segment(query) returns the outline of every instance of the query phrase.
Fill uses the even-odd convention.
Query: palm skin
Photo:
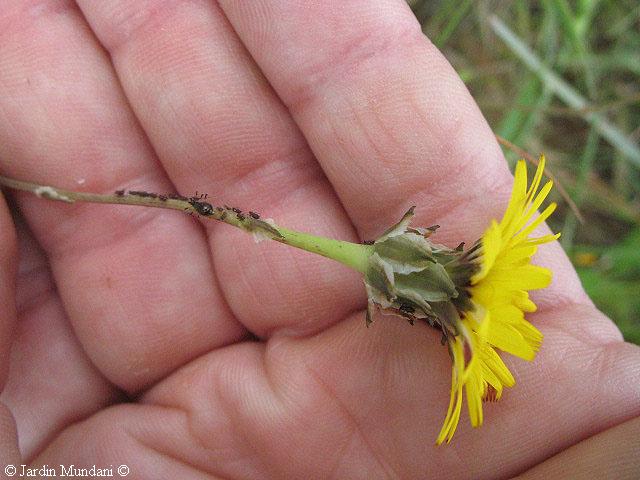
[[[485,426],[474,431],[464,417],[451,445],[433,446],[449,401],[450,361],[434,329],[383,316],[370,329],[364,328],[365,292],[357,275],[339,264],[270,242],[258,244],[242,232],[170,212],[130,207],[59,204],[17,194],[13,221],[5,204],[0,211],[1,348],[4,384],[0,450],[4,463],[20,463],[16,441],[25,462],[35,465],[130,465],[130,478],[460,478],[510,478],[557,454],[572,456],[569,446],[612,428],[637,429],[640,406],[640,351],[623,341],[615,326],[591,305],[559,245],[543,246],[537,261],[554,269],[554,285],[534,297],[540,310],[529,318],[546,336],[535,363],[506,359],[518,382],[499,403],[486,405]],[[107,192],[122,188],[207,193],[215,200],[275,218],[283,226],[353,241],[374,237],[416,203],[418,224],[442,224],[435,240],[449,245],[476,240],[491,219],[501,216],[511,188],[511,176],[489,128],[454,71],[424,37],[404,2],[207,2],[11,0],[0,7],[0,153],[2,173],[67,188]]]

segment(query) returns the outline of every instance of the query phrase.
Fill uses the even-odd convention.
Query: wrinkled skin
[[[535,363],[506,359],[518,382],[499,403],[485,405],[485,426],[472,430],[465,413],[451,446],[434,447],[449,397],[450,361],[436,330],[383,316],[369,329],[364,328],[365,293],[359,276],[334,262],[270,242],[256,243],[241,231],[174,212],[123,206],[69,205],[13,193],[0,207],[0,341],[2,396],[0,455],[5,463],[92,466],[128,464],[134,479],[275,478],[511,478],[552,478],[570,464],[573,474],[617,467],[637,440],[640,408],[640,354],[588,300],[559,245],[543,246],[536,259],[556,272],[552,287],[534,296],[540,308],[530,319],[546,336]],[[489,221],[502,215],[513,180],[490,129],[456,73],[423,35],[409,8],[401,1],[191,1],[5,0],[0,5],[0,169],[3,174],[73,189],[107,192],[125,188],[192,194],[196,189],[223,203],[258,212],[288,227],[353,241],[374,238],[416,204],[416,225],[442,224],[434,240],[452,246],[477,239]],[[598,451],[593,467],[583,465]]]

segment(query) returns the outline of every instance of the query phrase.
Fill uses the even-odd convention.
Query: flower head
[[[529,361],[533,360],[542,340],[542,334],[524,318],[525,313],[536,311],[536,306],[529,298],[528,291],[547,287],[551,281],[551,271],[531,264],[537,246],[558,239],[559,234],[533,238],[530,234],[555,210],[553,203],[534,219],[534,215],[551,190],[552,182],[539,189],[546,161],[542,156],[531,185],[527,186],[526,164],[522,160],[517,164],[513,189],[507,209],[500,223],[493,221],[482,237],[467,251],[462,243],[454,249],[434,243],[429,239],[439,226],[416,228],[410,226],[414,207],[373,243],[360,244],[322,237],[280,227],[269,219],[262,220],[253,211],[246,215],[236,208],[214,206],[197,195],[193,197],[171,196],[141,191],[116,191],[114,195],[69,191],[0,176],[0,185],[34,193],[55,200],[126,204],[179,209],[224,222],[254,234],[257,240],[267,238],[333,259],[363,274],[368,297],[367,326],[372,322],[374,308],[380,308],[404,317],[412,324],[421,319],[442,332],[442,343],[447,345],[453,362],[451,396],[444,424],[436,440],[437,444],[450,441],[458,425],[465,393],[471,423],[475,428],[483,423],[483,401],[500,399],[504,387],[514,386],[515,380],[497,352],[503,351]]]
[[[500,399],[504,387],[512,387],[516,382],[497,351],[503,351],[529,361],[533,360],[541,344],[542,334],[524,318],[525,313],[536,311],[536,305],[529,299],[528,291],[547,287],[551,281],[551,270],[530,263],[538,245],[556,240],[560,234],[531,238],[532,232],[553,213],[556,207],[553,203],[534,219],[534,215],[553,187],[551,180],[539,189],[544,170],[545,160],[542,156],[531,184],[527,187],[527,172],[524,160],[517,163],[513,190],[507,209],[500,222],[493,221],[481,238],[467,252],[460,246],[453,250],[433,243],[428,239],[434,229],[418,229],[409,227],[412,209],[393,227],[375,242],[369,270],[364,276],[369,296],[368,321],[371,317],[371,309],[376,306],[404,316],[412,323],[416,319],[423,319],[441,330],[453,361],[451,397],[444,424],[436,440],[437,444],[450,441],[458,425],[465,395],[472,426],[477,427],[483,423],[482,401]]]

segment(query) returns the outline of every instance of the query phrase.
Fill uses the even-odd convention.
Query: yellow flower
[[[533,360],[541,344],[542,334],[524,318],[524,313],[536,311],[536,306],[529,298],[528,291],[547,287],[551,283],[552,274],[550,270],[530,264],[538,245],[556,240],[560,234],[531,238],[530,233],[553,213],[557,205],[553,202],[534,220],[534,215],[552,188],[551,180],[539,189],[544,170],[545,160],[543,155],[531,184],[527,189],[527,174],[525,161],[519,161],[516,168],[513,191],[506,211],[500,223],[493,221],[480,240],[479,269],[471,278],[468,290],[473,308],[463,314],[458,335],[447,337],[453,363],[451,397],[445,421],[436,441],[437,445],[451,440],[459,422],[465,389],[471,426],[478,427],[483,423],[482,401],[487,400],[499,400],[504,387],[512,387],[515,383],[514,378],[496,351],[498,349],[529,361]]]

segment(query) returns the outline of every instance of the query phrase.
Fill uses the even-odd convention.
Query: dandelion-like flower
[[[482,400],[500,398],[504,387],[511,387],[516,382],[495,348],[529,361],[533,360],[544,336],[524,318],[524,313],[536,311],[536,306],[529,298],[528,291],[547,287],[551,283],[552,274],[549,269],[530,264],[538,245],[558,239],[560,234],[531,238],[530,234],[553,213],[557,205],[553,202],[532,222],[533,216],[547,196],[552,187],[551,181],[538,191],[544,170],[545,158],[541,157],[538,168],[531,184],[527,190],[527,175],[525,161],[519,161],[516,168],[514,186],[508,207],[500,223],[494,221],[481,238],[479,252],[480,270],[471,277],[468,289],[474,309],[466,312],[461,320],[461,335],[448,339],[453,359],[451,399],[445,422],[437,439],[438,444],[451,440],[459,421],[461,410],[463,389],[465,389],[471,423],[475,428],[483,423]],[[468,361],[464,353],[467,346],[469,351]]]
[[[525,313],[536,311],[536,305],[529,299],[528,291],[547,287],[552,279],[548,269],[530,264],[537,246],[557,239],[560,234],[531,238],[531,232],[554,212],[556,205],[552,204],[534,219],[534,215],[552,188],[552,181],[540,189],[545,161],[542,156],[531,186],[527,186],[526,164],[522,160],[517,164],[513,191],[506,211],[500,223],[493,221],[480,240],[465,252],[463,243],[454,249],[431,242],[430,237],[438,226],[423,228],[410,227],[414,207],[373,243],[359,244],[321,237],[281,227],[253,212],[244,215],[239,208],[212,205],[200,195],[189,197],[173,194],[117,190],[114,195],[71,191],[0,176],[0,185],[32,192],[39,196],[59,201],[127,204],[184,210],[191,214],[224,222],[254,235],[257,240],[268,239],[331,258],[362,273],[368,296],[367,325],[371,324],[375,308],[403,316],[412,324],[419,319],[442,331],[442,343],[448,346],[453,365],[450,403],[443,426],[436,440],[437,444],[450,441],[459,423],[465,393],[471,423],[475,428],[483,423],[482,401],[500,399],[504,387],[513,387],[515,380],[496,350],[506,352],[526,360],[533,360],[542,340],[542,334],[524,318]]]
[[[525,313],[536,311],[536,305],[529,299],[528,291],[547,287],[551,281],[551,270],[530,263],[538,245],[556,240],[560,234],[532,238],[531,233],[552,214],[556,207],[552,202],[535,220],[534,215],[553,187],[551,180],[539,189],[544,170],[545,160],[542,156],[531,184],[527,188],[527,172],[524,160],[517,163],[513,190],[507,209],[500,223],[493,221],[480,240],[465,252],[461,244],[455,251],[433,243],[428,238],[435,228],[421,229],[409,227],[412,209],[397,224],[376,240],[365,282],[369,296],[368,322],[372,317],[372,308],[377,307],[404,316],[411,322],[421,318],[441,330],[453,361],[451,396],[444,424],[436,440],[437,444],[450,441],[458,425],[465,393],[471,423],[475,428],[483,423],[483,401],[500,399],[504,387],[515,385],[513,376],[496,350],[503,351],[529,361],[533,360],[541,344],[542,334],[524,318]]]

